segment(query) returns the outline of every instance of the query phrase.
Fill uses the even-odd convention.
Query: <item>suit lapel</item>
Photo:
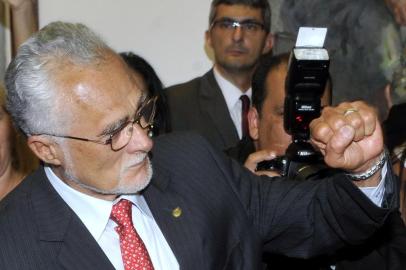
[[[72,218],[69,228],[66,232],[66,236],[58,258],[62,266],[66,269],[87,269],[110,270],[115,269],[100,247],[79,219],[80,218]]]
[[[203,78],[199,91],[200,97],[201,95],[200,102],[201,110],[207,113],[219,132],[226,146],[231,141],[235,142],[239,140],[237,131],[232,120],[229,112],[223,95],[219,86],[214,77],[213,70],[210,70]]]
[[[40,241],[50,248],[60,248],[58,259],[61,265],[66,269],[90,269],[113,270],[114,268],[97,243],[77,216],[69,207],[57,193],[47,179],[43,169],[41,168],[35,173],[32,188],[32,197],[33,213],[35,217],[39,232],[38,236]]]
[[[153,215],[155,220],[160,228],[172,250],[180,266],[180,269],[205,269],[202,252],[203,242],[197,229],[198,227],[194,222],[193,212],[190,206],[184,200],[182,195],[174,190],[170,180],[171,176],[166,172],[162,172],[162,170],[154,170],[154,179],[152,184],[148,187],[144,193],[145,198]],[[193,245],[187,244],[192,242]]]

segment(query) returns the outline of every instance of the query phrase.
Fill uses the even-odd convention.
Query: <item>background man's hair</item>
[[[61,113],[57,114],[63,104],[57,104],[58,87],[55,82],[55,76],[59,70],[68,64],[88,66],[97,64],[105,59],[106,51],[112,51],[97,35],[84,25],[59,22],[55,22],[46,26],[25,42],[19,49],[16,56],[11,62],[6,72],[5,80],[7,91],[7,108],[13,119],[15,125],[27,135],[45,133],[56,133],[65,126],[60,123]]]
[[[154,121],[153,134],[157,135],[161,132],[170,132],[170,127],[167,115],[169,114],[167,106],[167,100],[164,94],[163,85],[160,79],[154,69],[145,59],[138,55],[131,52],[123,52],[119,54],[124,60],[130,68],[140,75],[144,81],[147,89],[143,89],[148,92],[148,97],[158,96],[157,105],[156,110],[157,110]]]
[[[215,18],[216,18],[216,14],[217,6],[221,4],[228,5],[241,5],[248,6],[253,8],[257,8],[261,9],[261,11],[266,32],[269,33],[271,29],[271,8],[269,4],[268,0],[213,0],[211,4],[211,6],[209,16],[209,26],[213,23]]]
[[[253,75],[252,84],[252,104],[257,110],[259,114],[261,114],[263,103],[265,99],[267,94],[266,85],[266,81],[268,74],[272,71],[277,69],[283,64],[287,65],[289,60],[289,53],[285,53],[277,55],[273,55],[270,53],[263,55],[260,59],[259,63]]]

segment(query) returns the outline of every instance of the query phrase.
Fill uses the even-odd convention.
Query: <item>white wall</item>
[[[112,48],[118,51],[132,51],[140,55],[151,63],[166,86],[185,81],[204,73],[210,68],[212,64],[205,52],[204,45],[204,33],[208,25],[208,15],[211,0],[85,0],[39,0],[40,28],[50,22],[58,20],[73,22],[80,22],[86,24],[102,36]]]

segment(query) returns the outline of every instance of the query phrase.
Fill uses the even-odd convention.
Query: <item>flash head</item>
[[[284,126],[286,131],[293,136],[294,139],[305,140],[309,139],[309,125],[312,120],[320,116],[321,106],[321,100],[329,75],[329,57],[326,49],[313,47],[305,48],[295,48],[291,51],[288,67],[288,73],[286,79],[285,90],[286,92],[284,118]]]

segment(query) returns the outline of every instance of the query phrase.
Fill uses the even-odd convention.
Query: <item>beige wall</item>
[[[83,0],[39,0],[39,15],[40,27],[52,21],[58,20],[83,23],[89,26],[97,32],[117,51],[132,51],[144,57],[151,63],[166,86],[185,81],[204,73],[211,67],[211,62],[205,53],[204,44],[204,33],[207,28],[209,8],[211,0]]]

